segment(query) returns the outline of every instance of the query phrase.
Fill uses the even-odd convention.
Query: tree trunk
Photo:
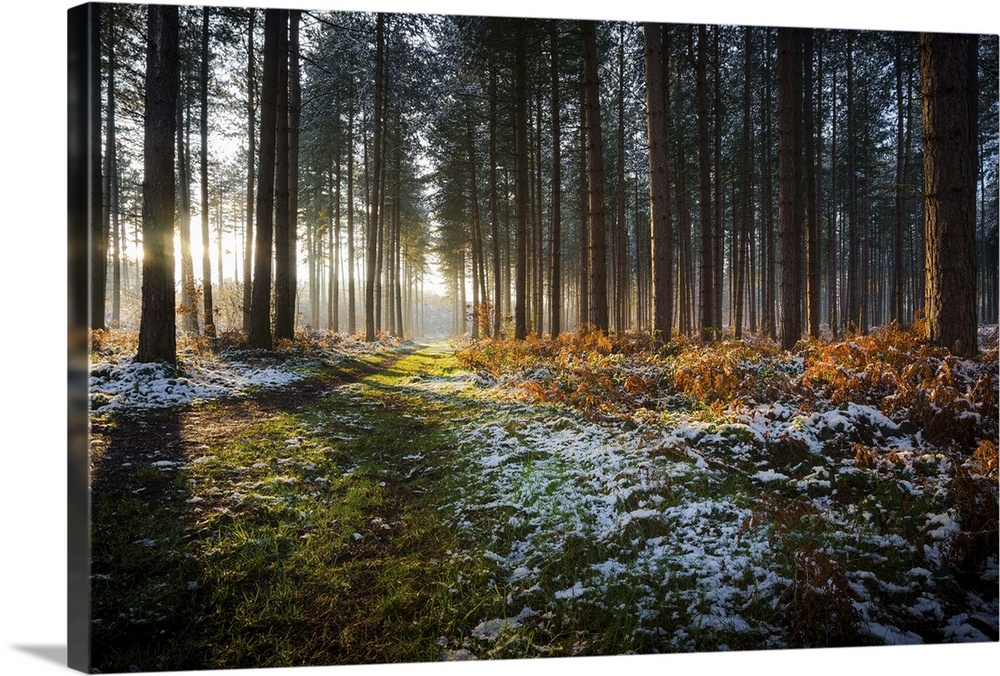
[[[722,310],[723,306],[724,270],[724,241],[723,208],[722,133],[721,120],[724,113],[721,96],[721,56],[719,44],[720,27],[716,25],[713,29],[713,128],[714,136],[713,153],[713,185],[714,189],[713,206],[713,228],[714,232],[713,245],[713,309],[714,315],[712,324],[718,332],[723,328]]]
[[[782,257],[781,276],[781,347],[786,350],[792,349],[802,335],[801,308],[800,266],[801,236],[800,225],[796,217],[800,207],[799,179],[800,151],[796,120],[801,112],[798,105],[801,101],[796,85],[796,70],[801,68],[800,36],[798,30],[781,28],[778,33],[779,107],[779,212]]]
[[[550,21],[551,78],[551,114],[552,136],[552,204],[550,238],[550,336],[555,339],[561,331],[562,296],[561,257],[561,169],[559,76],[558,25],[556,21]]]
[[[669,61],[664,49],[667,27],[657,23],[645,23],[644,28],[644,62],[646,81],[647,131],[650,188],[652,289],[653,312],[652,329],[654,340],[664,343],[670,343],[672,330],[673,299],[672,260],[673,237],[669,199],[670,177],[666,130],[666,100],[669,84],[667,80]]]
[[[578,188],[580,221],[579,226],[580,250],[579,279],[579,323],[581,327],[587,327],[591,324],[590,303],[590,252],[589,201],[587,170],[587,133],[585,88],[581,86],[579,90],[579,111],[580,115],[579,140],[579,183]]]
[[[120,321],[121,295],[121,253],[119,245],[120,231],[118,208],[118,187],[117,166],[115,69],[116,71],[115,45],[116,37],[115,33],[114,8],[109,6],[106,10],[108,17],[109,42],[108,55],[107,113],[105,165],[105,221],[103,227],[105,233],[110,233],[112,273],[112,303],[111,324],[112,328],[118,328]]]
[[[106,329],[107,230],[103,210],[104,201],[101,177],[101,81],[100,72],[101,57],[100,18],[103,11],[99,10],[94,13],[90,26],[91,31],[88,47],[88,58],[90,126],[89,132],[92,140],[89,160],[90,184],[90,242],[91,246],[90,277],[91,290],[90,299],[90,327],[93,331]]]
[[[348,334],[353,335],[356,330],[355,250],[354,215],[355,210],[354,199],[354,102],[353,89],[348,95],[349,100],[348,107],[347,177],[347,269],[348,301],[347,305],[348,313]]]
[[[250,346],[263,349],[272,349],[272,337],[270,320],[271,300],[271,281],[274,223],[273,219],[275,184],[276,129],[279,68],[279,44],[282,21],[280,16],[281,10],[267,9],[265,13],[265,33],[260,132],[259,165],[257,191],[254,276],[252,295]]]
[[[738,339],[742,338],[743,320],[743,311],[745,292],[746,249],[750,231],[751,211],[751,183],[750,179],[751,143],[751,99],[752,53],[751,28],[744,27],[744,71],[743,118],[741,152],[741,176],[740,223],[735,271],[734,300],[734,337]]]
[[[596,40],[596,23],[592,21],[581,21],[581,31],[583,39],[583,58],[585,81],[587,136],[587,155],[591,254],[590,261],[591,292],[592,296],[591,322],[596,329],[606,332],[609,328],[607,282],[607,271],[605,237],[603,147],[601,135],[601,114],[599,94],[599,67]]]
[[[293,338],[297,303],[297,271],[298,263],[297,234],[299,163],[299,147],[301,104],[301,93],[299,51],[299,34],[301,10],[289,10],[288,75],[288,255],[288,300],[290,317],[287,318],[290,324],[289,336]]]
[[[375,292],[377,257],[377,249],[381,179],[381,146],[384,40],[384,27],[385,17],[383,13],[378,13],[376,20],[376,57],[374,81],[373,157],[372,186],[367,238],[367,255],[365,301],[366,318],[365,339],[370,342],[376,340],[376,319]]]
[[[848,221],[847,312],[844,320],[849,331],[861,331],[865,328],[861,319],[862,310],[860,270],[859,262],[860,246],[858,230],[857,199],[855,116],[853,54],[853,40],[849,32],[847,44],[847,96],[846,100],[847,130],[847,197]]]
[[[813,57],[814,31],[806,28],[803,32],[803,129],[801,137],[804,143],[805,163],[806,231],[807,259],[807,318],[809,335],[813,338],[819,338],[820,320],[820,257],[816,170],[817,166],[814,139],[815,130],[813,96]]]
[[[838,274],[838,250],[837,225],[839,219],[840,211],[837,205],[838,195],[837,186],[837,101],[836,91],[837,87],[837,72],[835,68],[832,75],[831,94],[831,102],[830,201],[828,211],[827,255],[828,299],[828,322],[832,336],[836,338],[839,334],[840,323],[839,318]]]
[[[290,173],[289,148],[289,69],[288,10],[281,10],[278,53],[279,57],[278,86],[276,98],[276,133],[275,218],[274,339],[291,340],[293,336],[293,301],[290,287],[292,251],[291,242],[290,196],[289,183]]]
[[[213,292],[211,276],[211,266],[208,191],[208,104],[209,52],[209,21],[210,7],[204,6],[202,12],[200,92],[201,113],[200,120],[201,148],[200,157],[202,262],[202,278],[205,334],[211,338],[215,337]]]
[[[502,329],[502,317],[501,300],[503,291],[501,269],[498,200],[497,155],[497,110],[498,102],[496,69],[491,60],[490,69],[489,92],[489,126],[490,198],[492,250],[494,277],[493,335],[499,337]]]
[[[975,38],[954,34],[922,33],[920,37],[920,60],[923,128],[926,247],[926,296],[927,338],[932,343],[949,349],[958,356],[972,357],[977,354],[976,270],[975,232],[976,217],[975,154],[975,129],[972,122],[977,115],[977,88],[971,72],[969,41]]]
[[[176,363],[176,343],[174,293],[174,250],[173,246],[175,197],[174,142],[179,81],[178,55],[179,29],[178,6],[150,5],[147,10],[148,24],[145,89],[143,212],[143,266],[142,311],[136,362],[162,361],[172,365]]]
[[[517,32],[515,54],[515,192],[515,247],[516,251],[515,268],[515,319],[514,338],[519,341],[527,338],[527,279],[528,163],[528,149],[527,70],[524,20],[515,20],[517,24]]]
[[[713,304],[715,296],[714,289],[715,274],[714,276],[713,226],[712,217],[709,149],[707,71],[707,27],[703,24],[698,27],[697,59],[695,63],[699,172],[699,215],[701,248],[700,255],[700,275],[699,286],[700,308],[700,330],[701,340],[707,342],[714,340],[718,327],[714,325],[715,315]]]
[[[255,118],[254,93],[256,78],[254,63],[255,57],[254,38],[256,10],[250,7],[248,23],[247,94],[247,120],[248,140],[246,196],[246,217],[243,265],[243,330],[248,336],[251,329],[253,243],[254,219],[254,185],[256,180],[255,171]]]
[[[186,102],[184,93],[180,92],[177,102],[176,111],[177,179],[178,183],[179,219],[178,223],[181,254],[181,301],[182,327],[184,331],[195,334],[199,333],[198,309],[195,297],[195,287],[191,246],[191,214],[189,146],[186,131],[186,123],[190,123],[190,114],[185,121]]]

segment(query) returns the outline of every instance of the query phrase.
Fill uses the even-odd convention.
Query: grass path
[[[211,403],[98,425],[93,440],[93,665],[102,671],[173,669],[435,660],[442,656],[441,636],[465,633],[492,599],[485,570],[459,552],[437,509],[446,486],[442,470],[455,446],[446,425],[457,415],[453,407],[418,396],[400,384],[447,373],[456,366],[448,350],[438,346],[339,367],[287,388],[246,401]]]

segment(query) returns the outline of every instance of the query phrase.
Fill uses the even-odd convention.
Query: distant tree
[[[558,336],[561,330],[562,299],[561,252],[561,164],[560,130],[559,75],[558,23],[552,20],[549,24],[550,32],[551,114],[552,136],[552,200],[550,242],[550,333],[553,338]]]
[[[523,340],[527,335],[527,234],[528,212],[528,155],[527,66],[524,20],[517,20],[517,26],[514,71],[515,89],[514,93],[515,123],[515,278],[514,339]]]
[[[202,10],[201,62],[200,83],[200,102],[201,106],[200,123],[201,144],[200,161],[201,207],[202,265],[202,280],[205,334],[210,337],[215,337],[213,291],[211,276],[211,264],[209,226],[208,181],[208,106],[209,64],[210,55],[209,46],[209,28],[210,8],[206,5]]]
[[[144,143],[143,217],[143,272],[142,305],[137,362],[161,361],[176,364],[173,234],[175,190],[174,163],[174,137],[179,84],[178,52],[179,48],[179,25],[178,6],[150,5],[147,11],[148,43],[146,61]]]
[[[585,98],[590,232],[591,325],[605,332],[609,329],[605,232],[604,181],[603,145],[601,135],[601,115],[599,69],[596,36],[596,22],[584,20],[580,22],[583,45],[584,88]]]
[[[933,344],[943,346],[962,356],[973,356],[977,354],[976,270],[975,227],[976,222],[975,145],[973,125],[977,115],[977,95],[970,69],[975,67],[975,60],[970,58],[970,35],[922,33],[919,40],[923,127],[926,248],[926,297],[927,337]]]
[[[248,8],[247,42],[247,69],[246,73],[247,95],[247,135],[248,139],[246,191],[246,218],[243,266],[243,330],[248,336],[251,328],[253,247],[255,183],[255,157],[256,151],[255,134],[256,118],[254,99],[255,85],[256,81],[254,40],[256,9]]]
[[[714,236],[711,203],[711,178],[709,155],[708,103],[707,68],[708,64],[707,47],[707,27],[703,24],[698,27],[697,55],[695,63],[698,143],[699,181],[699,215],[701,250],[700,259],[699,295],[700,299],[700,332],[702,341],[710,341],[714,339],[716,330],[720,328],[715,323],[714,299],[716,294],[714,290],[715,276]]]

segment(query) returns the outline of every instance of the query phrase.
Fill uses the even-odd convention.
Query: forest
[[[998,233],[998,38],[988,35],[99,3],[71,11],[86,180],[78,183],[88,235],[76,310],[87,330],[89,541],[87,670],[123,671],[998,641],[999,244]]]

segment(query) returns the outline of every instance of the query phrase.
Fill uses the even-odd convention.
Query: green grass
[[[135,467],[130,478],[131,495],[99,495],[94,515],[94,666],[104,671],[279,666],[305,664],[433,660],[440,656],[439,637],[467,634],[491,604],[502,608],[502,595],[493,590],[493,563],[462,553],[438,509],[452,487],[441,469],[453,445],[446,426],[449,409],[420,403],[393,386],[419,374],[441,374],[450,361],[416,354],[300,410],[279,413],[212,447],[202,448],[178,470],[167,472],[147,464]],[[362,360],[317,376],[358,374],[375,363]],[[156,540],[155,547],[134,544],[145,539]]]

